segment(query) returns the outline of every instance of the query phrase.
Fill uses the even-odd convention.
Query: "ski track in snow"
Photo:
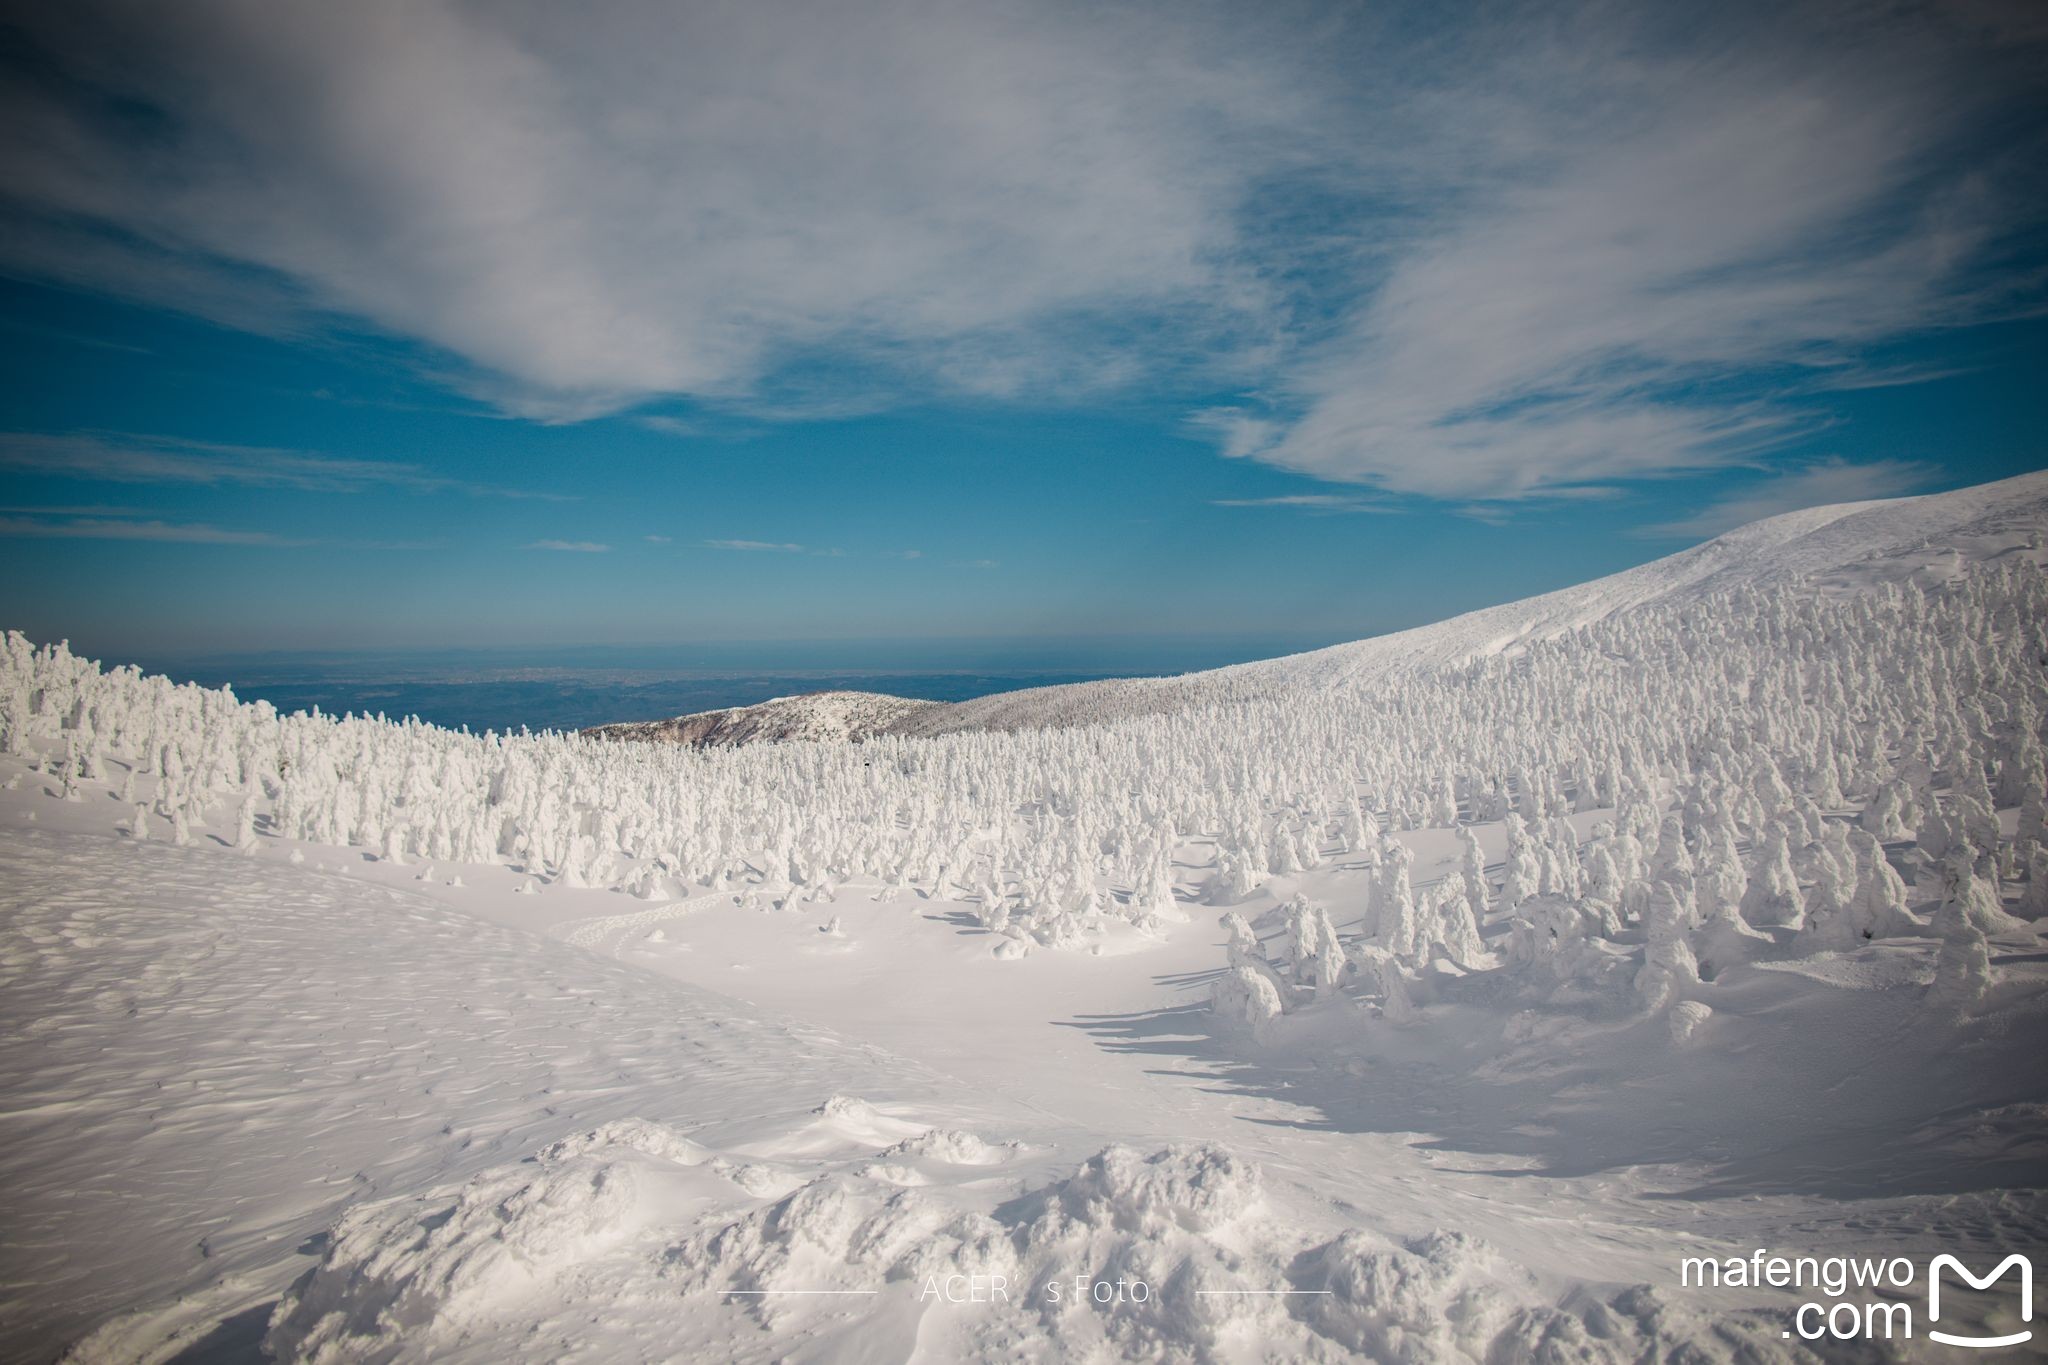
[[[629,913],[569,921],[558,927],[557,935],[564,943],[581,948],[594,948],[626,936],[637,930],[650,929],[672,920],[684,918],[712,897],[693,897]]]

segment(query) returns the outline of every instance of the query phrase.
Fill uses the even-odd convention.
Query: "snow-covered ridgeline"
[[[1826,811],[1863,809],[1870,834],[1891,839],[1912,828],[1935,857],[1960,843],[2025,878],[2039,849],[2048,586],[2029,556],[2012,556],[1928,589],[1909,582],[1840,597],[1780,585],[1624,612],[1508,655],[1351,685],[1283,685],[1265,697],[1065,730],[778,745],[709,752],[556,735],[476,736],[408,721],[277,714],[269,705],[98,665],[10,633],[0,654],[0,749],[43,752],[55,777],[76,782],[119,767],[138,837],[182,839],[204,822],[248,845],[270,835],[364,848],[389,859],[516,866],[540,884],[612,886],[651,898],[744,882],[814,896],[855,878],[974,897],[1014,951],[1077,940],[1107,917],[1143,923],[1176,913],[1173,855],[1191,841],[1214,844],[1207,896],[1226,904],[1267,880],[1342,853],[1379,857],[1382,831],[1520,817],[1505,884],[1496,891],[1482,871],[1428,893],[1412,927],[1400,902],[1398,865],[1385,873],[1394,956],[1417,961],[1436,943],[1469,957],[1483,900],[1511,908],[1545,893],[1596,907],[1608,931],[1644,914],[1660,876],[1688,860],[1701,891],[1680,917],[1767,913],[1785,930],[1865,928],[1888,868]],[[1612,808],[1612,829],[1584,843],[1557,817]],[[1990,811],[2023,803],[2018,841],[1996,847]],[[1775,888],[1768,912],[1749,907],[1763,884]]]
[[[1195,705],[1261,698],[1289,686],[1362,684],[1402,671],[1441,671],[1487,655],[1512,653],[1620,613],[1656,604],[1694,603],[1738,589],[1801,582],[1821,591],[1865,591],[1886,582],[1939,579],[1966,563],[2039,548],[2048,525],[2048,471],[1942,493],[1801,509],[1747,524],[1686,550],[1605,577],[1410,629],[1304,653],[1173,677],[1105,680],[1004,693],[910,712],[887,727],[895,733],[935,734],[969,730],[1040,728],[1167,712]]]
[[[869,737],[943,704],[876,693],[848,691],[829,691],[775,699],[753,705],[696,713],[663,720],[607,724],[588,728],[581,733],[599,738],[715,747],[767,741],[808,740],[844,741]]]

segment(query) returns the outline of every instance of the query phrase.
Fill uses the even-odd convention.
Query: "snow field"
[[[11,825],[0,855],[0,1091],[6,1098],[0,1177],[8,1213],[0,1254],[0,1332],[9,1356],[46,1357],[115,1311],[231,1283],[234,1307],[266,1302],[308,1264],[322,1234],[354,1203],[487,1169],[603,1121],[646,1114],[704,1129],[819,1102],[842,1084],[863,1084],[910,1099],[933,1094],[929,1073],[818,1033],[764,1020],[740,1005],[462,914],[412,893],[211,849]]]

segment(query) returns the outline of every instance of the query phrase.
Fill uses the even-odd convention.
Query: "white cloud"
[[[1979,269],[2022,211],[2035,123],[2016,117],[2039,35],[1938,4],[1871,7],[1815,0],[1768,9],[1524,5],[1414,20],[1364,9],[898,0],[691,5],[369,0],[322,6],[84,0],[25,9],[17,20],[68,79],[2,78],[0,268],[92,285],[271,332],[322,332],[340,318],[424,342],[445,381],[520,415],[569,421],[672,395],[773,419],[870,412],[932,392],[1076,400],[1147,383],[1244,395],[1192,418],[1224,451],[1322,477],[1466,503],[1697,470],[1751,457],[1800,430],[1820,390],[1799,367],[1852,384],[1871,345],[2008,307]],[[688,435],[697,419],[650,412],[647,428]]]
[[[581,553],[601,553],[609,551],[611,547],[607,544],[588,541],[575,541],[556,539],[543,539],[528,544],[525,548],[535,550]]]
[[[1978,317],[2004,304],[1973,271],[2018,209],[1986,190],[1956,149],[1972,106],[1964,71],[1945,64],[1938,25],[1817,24],[1801,14],[1773,42],[1663,51],[1627,45],[1628,34],[1591,34],[1592,49],[1559,53],[1538,43],[1501,65],[1508,93],[1446,116],[1496,145],[1499,166],[1480,155],[1464,189],[1428,202],[1338,336],[1314,347],[1274,385],[1275,410],[1293,419],[1266,431],[1239,409],[1217,420],[1225,455],[1252,456],[1312,475],[1451,499],[1509,499],[1601,481],[1677,474],[1741,461],[1803,430],[1812,417],[1758,377],[1802,366],[1851,384],[1859,347]],[[1713,387],[1739,378],[1753,386],[1740,402]]]
[[[751,552],[805,553],[808,547],[795,543],[778,543],[744,539],[714,539],[700,542],[702,548],[726,551]]]
[[[117,483],[152,484],[237,485],[330,493],[356,493],[380,486],[416,492],[456,491],[476,495],[572,500],[561,495],[536,494],[475,484],[434,474],[417,465],[391,461],[338,458],[294,450],[199,442],[166,437],[122,434],[58,435],[16,432],[0,434],[0,470]]]
[[[160,295],[164,301],[276,329],[332,309],[425,341],[477,367],[476,387],[511,409],[584,415],[653,394],[744,395],[782,362],[855,344],[874,384],[900,376],[988,393],[1099,377],[1106,357],[1069,328],[1076,317],[1181,310],[1198,295],[1231,309],[1255,304],[1255,289],[1229,258],[1247,153],[1224,154],[1215,132],[1259,127],[1295,101],[1275,71],[1217,48],[1211,26],[1076,4],[782,4],[582,7],[377,0],[333,6],[275,6],[204,0],[167,9],[104,0],[28,16],[38,38],[120,92],[170,115],[146,141],[133,138],[133,118],[26,81],[6,92],[12,127],[0,163],[12,193],[52,218],[100,224],[104,231],[16,241],[28,268]],[[1116,346],[1117,365],[1143,353]]]
[[[654,534],[648,534],[643,537],[643,541],[654,544],[667,544],[672,543],[672,537],[664,535]]]
[[[1187,419],[1190,426],[1214,439],[1221,454],[1232,459],[1252,457],[1271,447],[1283,433],[1284,425],[1274,419],[1257,417],[1238,405],[1196,411]]]
[[[1324,514],[1347,513],[1392,514],[1401,510],[1385,500],[1356,494],[1293,494],[1258,498],[1214,499],[1211,505],[1229,508],[1291,508]]]
[[[446,542],[438,539],[401,541],[322,537],[289,537],[266,531],[227,529],[204,523],[166,521],[134,509],[114,507],[17,506],[0,508],[0,516],[0,537],[114,540],[171,543],[290,547],[323,546],[361,550],[392,551],[418,551],[445,548]]]
[[[1638,528],[1636,535],[1652,538],[1706,539],[1763,518],[1816,506],[1897,497],[1925,488],[1939,473],[1933,466],[1918,462],[1887,460],[1853,465],[1837,458],[1818,462],[1799,469],[1772,476],[1714,502],[1687,518]]]
[[[90,539],[256,546],[303,546],[314,542],[284,538],[268,532],[232,530],[199,523],[175,523],[158,520],[129,520],[98,518],[52,519],[0,515],[0,537]]]
[[[152,514],[146,509],[108,504],[85,504],[63,505],[34,504],[30,505],[0,505],[0,514],[23,514],[46,517],[87,517],[142,518]]]

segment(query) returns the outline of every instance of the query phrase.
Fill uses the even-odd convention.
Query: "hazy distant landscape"
[[[863,642],[836,646],[807,642],[682,647],[246,653],[142,658],[144,670],[205,687],[231,686],[242,701],[268,701],[282,712],[415,716],[434,725],[475,731],[564,730],[750,705],[775,697],[832,690],[872,691],[925,700],[956,701],[1028,688],[1207,669],[1309,646],[1301,642],[1167,640],[987,643],[938,651],[927,642]]]
[[[1130,673],[883,673],[801,670],[646,676],[546,667],[415,678],[371,673],[360,663],[306,659],[278,663],[251,676],[238,674],[218,662],[150,668],[173,678],[211,687],[231,685],[244,701],[266,700],[283,712],[319,710],[328,714],[382,714],[394,719],[414,716],[438,726],[475,731],[563,730],[753,704],[778,696],[829,690],[877,691],[929,700],[955,701],[1020,689],[1122,676]]]

